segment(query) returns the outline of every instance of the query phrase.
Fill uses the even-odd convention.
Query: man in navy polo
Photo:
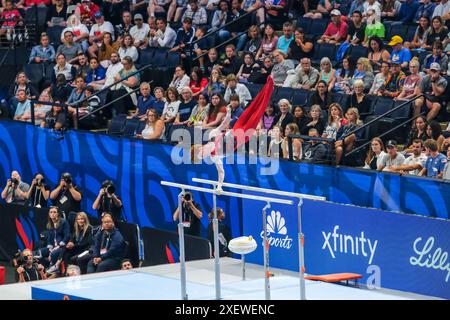
[[[425,150],[428,157],[424,167],[419,174],[419,176],[425,176],[431,178],[442,178],[444,168],[447,162],[447,158],[442,154],[438,152],[438,146],[436,141],[432,139],[427,139],[424,143]]]
[[[150,85],[148,82],[142,82],[140,85],[140,91],[141,95],[138,98],[136,112],[127,118],[133,118],[138,117],[139,120],[144,121],[145,121],[146,117],[146,113],[148,109],[153,108],[153,105],[155,101],[154,97],[150,94],[151,90]]]

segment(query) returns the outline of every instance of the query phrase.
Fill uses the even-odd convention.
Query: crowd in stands
[[[440,130],[449,118],[447,103],[449,99],[450,5],[448,1],[412,0],[343,0],[297,1],[223,0],[215,1],[189,0],[117,2],[83,0],[79,3],[66,0],[13,2],[5,0],[2,7],[3,23],[1,37],[5,37],[32,6],[47,6],[46,29],[40,36],[40,43],[32,48],[28,65],[16,77],[2,106],[2,115],[21,121],[30,121],[31,99],[53,104],[34,103],[35,121],[40,126],[58,130],[80,125],[89,128],[100,127],[112,118],[123,117],[140,123],[134,137],[171,142],[170,135],[174,128],[200,127],[210,129],[218,126],[225,116],[227,104],[232,108],[233,125],[270,75],[276,86],[275,100],[271,101],[257,129],[259,135],[265,135],[278,149],[268,155],[288,158],[291,146],[286,138],[290,133],[311,137],[292,140],[295,161],[346,164],[382,170],[359,154],[360,161],[346,161],[346,155],[365,140],[375,138],[358,129],[377,115],[377,106],[392,102],[390,108],[411,100],[406,119],[417,119],[404,125],[411,131],[407,140],[405,136],[393,137],[386,148],[404,141],[403,156],[411,156],[415,137],[423,142],[422,152],[431,153],[424,143],[429,139],[436,140],[438,152],[445,154],[450,141],[450,129]],[[179,59],[172,78],[163,86],[151,87],[151,79],[136,70],[145,65],[147,51],[164,48],[166,57],[174,54]],[[38,83],[26,71],[41,65],[44,73]],[[111,103],[109,107],[88,117],[80,124],[78,119],[106,104]],[[440,177],[442,172],[410,170],[417,174]],[[415,123],[420,119],[432,129],[419,131]],[[299,92],[306,93],[305,99],[295,99]],[[56,40],[49,41],[55,31],[59,32]],[[379,146],[378,155],[385,152],[384,146]],[[325,138],[329,141],[320,141],[314,138]],[[375,151],[369,149],[372,158]]]

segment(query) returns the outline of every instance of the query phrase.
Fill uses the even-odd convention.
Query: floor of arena
[[[100,274],[85,275],[79,278],[64,278],[28,283],[13,284],[0,286],[0,300],[41,299],[63,299],[65,295],[72,299],[115,300],[176,300],[180,298],[179,264],[148,267],[125,271],[117,271]],[[247,300],[264,299],[264,283],[262,266],[247,263],[245,282],[241,278],[241,264],[240,260],[229,258],[221,258],[221,270],[222,298],[229,300]],[[400,300],[423,299],[437,299],[432,297],[383,289],[371,290],[342,285],[311,281],[306,280],[306,297],[310,300]],[[187,262],[187,290],[188,298],[194,300],[210,300],[215,299],[214,275],[214,259]],[[294,300],[299,299],[299,282],[297,273],[276,269],[271,269],[274,276],[270,278],[271,292],[271,298],[277,300]]]

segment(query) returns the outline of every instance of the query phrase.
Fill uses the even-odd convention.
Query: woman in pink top
[[[257,60],[260,59],[264,59],[265,56],[269,56],[276,49],[278,38],[278,36],[274,35],[274,29],[272,25],[270,24],[265,25],[264,34],[261,44],[261,45],[258,51],[255,59]]]
[[[422,79],[419,73],[419,63],[417,59],[412,59],[409,65],[410,70],[411,74],[405,78],[403,88],[400,94],[394,99],[399,100],[408,100],[412,99],[417,96],[420,92],[419,85]]]

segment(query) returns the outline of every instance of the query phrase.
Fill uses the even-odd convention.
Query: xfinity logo
[[[430,268],[443,271],[447,273],[445,280],[445,282],[448,282],[450,275],[450,263],[448,259],[448,252],[444,251],[440,247],[433,249],[435,241],[434,237],[429,237],[426,242],[421,244],[422,240],[422,237],[420,237],[415,240],[413,245],[413,249],[417,257],[413,256],[410,257],[410,263],[411,265],[429,269]],[[431,251],[434,249],[434,252]]]
[[[272,210],[270,215],[267,218],[267,225],[266,223],[267,231],[267,235],[270,246],[275,247],[286,249],[290,249],[293,243],[293,239],[289,237],[287,233],[288,233],[285,220],[281,215],[280,211],[274,211]],[[263,230],[260,235],[262,239],[264,237]]]
[[[350,253],[353,255],[368,257],[369,256],[368,264],[372,264],[377,246],[378,240],[374,241],[364,236],[364,231],[358,236],[340,234],[338,231],[340,227],[339,225],[335,225],[333,231],[326,233],[323,230],[322,233],[324,240],[322,251],[327,249],[334,260],[337,252],[346,254]]]

